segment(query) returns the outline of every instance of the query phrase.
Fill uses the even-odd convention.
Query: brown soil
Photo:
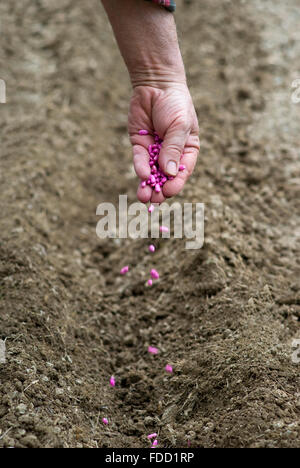
[[[186,447],[188,438],[193,447],[300,447],[300,366],[292,362],[292,340],[299,337],[300,303],[299,282],[300,212],[299,105],[291,104],[291,83],[297,72],[299,13],[296,0],[275,2],[212,0],[186,1],[185,9],[179,4],[177,22],[188,75],[201,126],[202,151],[196,173],[179,199],[206,203],[206,231],[204,248],[198,251],[185,251],[183,240],[160,240],[153,260],[163,279],[151,290],[143,287],[149,266],[148,240],[99,240],[95,235],[97,205],[104,201],[116,201],[119,194],[129,194],[129,202],[135,201],[136,180],[131,169],[131,154],[125,125],[130,88],[126,72],[99,1],[61,0],[0,2],[1,34],[0,69],[7,86],[7,104],[0,105],[1,149],[0,339],[6,339],[7,364],[0,364],[0,447],[148,447],[147,433],[159,431],[160,447]],[[120,278],[117,272],[125,263],[132,266],[130,275]],[[160,354],[154,358],[146,352],[149,344],[160,348]],[[175,367],[171,377],[162,370],[167,362]],[[107,380],[114,373],[118,385],[111,390]],[[100,423],[103,416],[110,418],[109,427]]]

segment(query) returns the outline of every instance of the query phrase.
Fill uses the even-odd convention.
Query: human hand
[[[159,193],[154,192],[149,185],[143,188],[139,185],[137,193],[138,199],[142,202],[162,203],[167,198],[172,197],[181,191],[185,183],[194,170],[200,147],[198,121],[190,93],[185,83],[169,83],[161,87],[145,85],[135,86],[130,106],[128,127],[131,142],[133,146],[134,168],[141,181],[149,179],[150,173],[148,146],[154,143],[153,135],[154,131],[164,140],[159,157],[159,164],[164,173],[175,178],[166,182]],[[145,136],[138,135],[141,129],[149,130],[149,135]],[[178,172],[179,162],[185,166],[184,170]]]
[[[139,135],[139,130],[144,129],[154,136],[154,130],[163,141],[158,162],[163,172],[168,175],[175,176],[173,180],[168,180],[163,186],[159,193],[155,192],[148,186],[138,188],[138,198],[143,202],[162,203],[165,198],[173,196],[180,192],[186,181],[193,171],[199,150],[198,126],[196,114],[186,82],[184,66],[177,37],[176,26],[173,15],[151,2],[131,0],[102,0],[113,28],[121,53],[128,69],[133,89],[129,115],[129,132],[133,148],[135,170],[139,178],[144,181],[150,176],[148,146],[154,143],[154,139],[151,135],[143,136]],[[179,161],[185,166],[185,170],[178,172]]]

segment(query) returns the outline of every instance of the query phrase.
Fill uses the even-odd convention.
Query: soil
[[[240,0],[178,1],[177,24],[190,86],[200,121],[202,148],[196,172],[177,200],[202,202],[206,204],[205,243],[201,250],[186,251],[183,239],[160,239],[150,265],[147,240],[101,240],[96,237],[96,206],[103,201],[116,202],[120,194],[128,194],[130,204],[137,198],[126,125],[130,87],[126,72],[99,0],[21,1],[0,2],[1,33],[0,69],[7,86],[7,104],[0,105],[1,151],[0,338],[6,343],[6,363],[0,362],[0,447],[149,447],[146,435],[158,431],[160,447],[198,447],[300,447],[300,365],[292,359],[294,339],[300,339],[300,201],[299,105],[291,103],[292,80],[299,77],[299,0],[270,0],[246,2]],[[152,288],[144,288],[148,270],[153,265],[161,272],[161,280]],[[120,278],[119,269],[128,263],[132,272]],[[161,353],[152,357],[147,351],[149,345],[158,347]],[[163,371],[167,362],[175,368],[172,376]],[[111,374],[116,377],[116,388],[108,386]],[[107,427],[101,423],[102,417],[110,419]]]

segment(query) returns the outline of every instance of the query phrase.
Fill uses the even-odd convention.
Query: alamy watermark
[[[6,84],[4,80],[2,79],[0,79],[0,104],[5,104],[6,102]]]
[[[102,203],[98,205],[96,214],[102,218],[97,222],[96,233],[99,238],[130,238],[134,239],[143,238],[171,238],[186,238],[185,248],[189,250],[202,248],[204,243],[204,203],[185,203],[181,205],[178,201],[170,205],[168,203],[154,204],[155,208],[150,215],[146,205],[139,202],[135,202],[128,206],[127,195],[120,195],[118,207],[116,207],[111,203]],[[161,225],[166,229],[161,232]]]
[[[300,339],[294,339],[292,343],[292,348],[295,349],[295,350],[292,355],[292,362],[296,364],[300,364]]]
[[[6,362],[6,350],[5,341],[1,340],[0,341],[0,364],[5,364]]]
[[[292,95],[291,99],[294,104],[296,104],[300,103],[300,78],[296,79],[295,79],[292,84],[292,88],[296,88]]]

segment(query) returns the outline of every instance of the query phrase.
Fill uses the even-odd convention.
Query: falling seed
[[[160,232],[163,232],[161,233],[165,232],[169,232],[169,228],[165,226],[160,226]]]
[[[125,266],[120,270],[120,274],[123,275],[127,274],[129,270],[129,266]]]
[[[166,372],[171,373],[173,372],[173,370],[172,366],[167,364],[165,367]]]
[[[150,274],[153,280],[154,279],[159,279],[159,273],[156,271],[158,270],[152,269],[150,273]]]
[[[151,204],[148,209],[148,212],[151,213],[153,212],[155,208],[154,205]]]
[[[151,439],[157,437],[157,433],[153,433],[151,434],[150,434],[146,437],[149,439]]]
[[[156,354],[154,355],[158,354],[158,349],[154,347],[150,346],[148,348],[148,352],[152,354]]]
[[[186,166],[181,164],[180,166],[179,164],[179,171],[182,171],[186,169]]]
[[[115,383],[116,384],[114,376],[113,375],[110,379],[110,385],[113,387],[115,387]]]
[[[147,285],[151,287],[153,284],[152,278],[151,280],[150,278],[147,282]]]
[[[156,250],[154,245],[153,244],[149,245],[149,246],[148,250],[152,253],[156,252],[154,251]]]
[[[108,423],[108,419],[106,418],[102,418],[102,421],[104,425],[107,425]]]
[[[152,446],[151,447],[151,448],[155,448],[158,444],[158,440],[156,438],[153,442]]]
[[[150,133],[146,130],[142,130],[144,129],[138,131],[139,135],[144,136],[144,135],[148,135]]]

